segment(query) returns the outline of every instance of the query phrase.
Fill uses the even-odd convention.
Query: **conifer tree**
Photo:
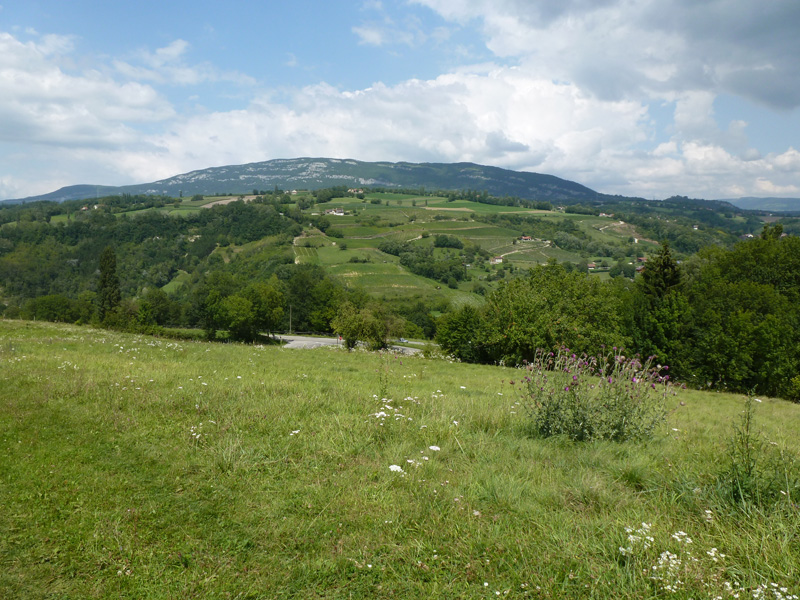
[[[672,256],[670,250],[668,242],[664,241],[660,252],[655,257],[648,261],[642,274],[642,282],[646,293],[652,297],[660,299],[667,295],[669,292],[677,289],[681,282],[681,275],[679,266]]]
[[[105,321],[112,311],[120,304],[121,298],[120,285],[116,270],[116,256],[114,250],[111,246],[107,246],[101,254],[99,264],[99,275],[97,295],[98,309],[98,316],[101,321]]]

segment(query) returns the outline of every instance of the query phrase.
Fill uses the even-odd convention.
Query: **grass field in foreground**
[[[171,341],[63,325],[0,320],[0,598],[570,598],[725,597],[723,581],[743,587],[742,599],[759,585],[780,584],[796,595],[800,578],[800,518],[794,497],[773,507],[743,511],[721,500],[714,482],[726,463],[726,445],[744,404],[741,396],[683,391],[670,400],[669,424],[650,444],[571,443],[562,439],[539,440],[527,434],[525,413],[508,384],[521,373],[509,368],[455,364],[440,360],[328,350],[305,350]],[[799,405],[763,398],[755,417],[767,440],[793,449],[800,417]],[[677,558],[678,593],[665,594],[665,550]],[[630,542],[625,528],[641,529],[641,522],[651,523],[649,548]],[[632,545],[630,557],[619,549]]]

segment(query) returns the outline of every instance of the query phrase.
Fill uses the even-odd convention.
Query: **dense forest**
[[[570,219],[555,220],[517,213],[471,214],[473,221],[513,228],[533,237],[552,240],[558,247],[606,257],[616,264],[611,278],[602,280],[571,263],[541,265],[506,277],[471,303],[430,305],[417,301],[387,303],[329,273],[320,264],[296,264],[293,242],[306,228],[341,239],[327,217],[305,210],[348,192],[333,188],[297,200],[280,191],[260,193],[253,201],[222,204],[173,216],[153,209],[180,204],[172,198],[139,196],[113,197],[90,201],[7,206],[0,209],[0,309],[5,317],[84,323],[165,334],[168,328],[194,328],[210,339],[264,340],[263,334],[286,330],[343,334],[352,344],[359,338],[379,348],[392,336],[435,338],[444,352],[462,361],[518,365],[532,359],[537,349],[567,347],[576,353],[593,353],[604,347],[622,347],[669,365],[671,376],[690,386],[720,388],[800,399],[800,238],[783,232],[796,230],[796,219],[764,227],[760,236],[742,241],[738,234],[761,223],[755,216],[727,215],[687,199],[670,200],[681,212],[664,215],[665,203],[648,211],[634,204],[625,205],[625,220],[663,243],[638,276],[628,260],[636,250],[593,240]],[[489,258],[486,251],[453,235],[435,235],[426,247],[388,238],[376,247],[411,272],[454,288],[468,276],[466,263]],[[518,200],[466,192],[447,197],[504,206],[522,206]]]

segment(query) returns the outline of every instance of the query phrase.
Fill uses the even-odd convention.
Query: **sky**
[[[150,182],[198,169],[292,157],[350,158],[364,161],[469,162],[560,176],[605,193],[655,198],[677,195],[709,199],[748,196],[800,197],[800,2],[794,0],[419,0],[170,1],[0,0],[0,199],[28,197],[76,184],[119,185]]]

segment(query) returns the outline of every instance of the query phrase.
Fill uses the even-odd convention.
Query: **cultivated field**
[[[742,507],[725,500],[719,479],[730,464],[728,445],[745,403],[741,396],[683,391],[669,398],[669,424],[650,443],[572,443],[563,439],[540,440],[529,435],[526,413],[509,383],[522,373],[510,368],[454,364],[442,360],[322,350],[179,342],[62,325],[0,320],[0,598],[643,598],[664,596],[682,598],[749,597],[761,586],[785,586],[760,597],[785,599],[800,591],[800,512],[791,491],[774,502]],[[760,460],[772,449],[786,448],[783,464],[795,455],[800,406],[764,398],[756,405],[756,422],[766,445],[753,455]]]

